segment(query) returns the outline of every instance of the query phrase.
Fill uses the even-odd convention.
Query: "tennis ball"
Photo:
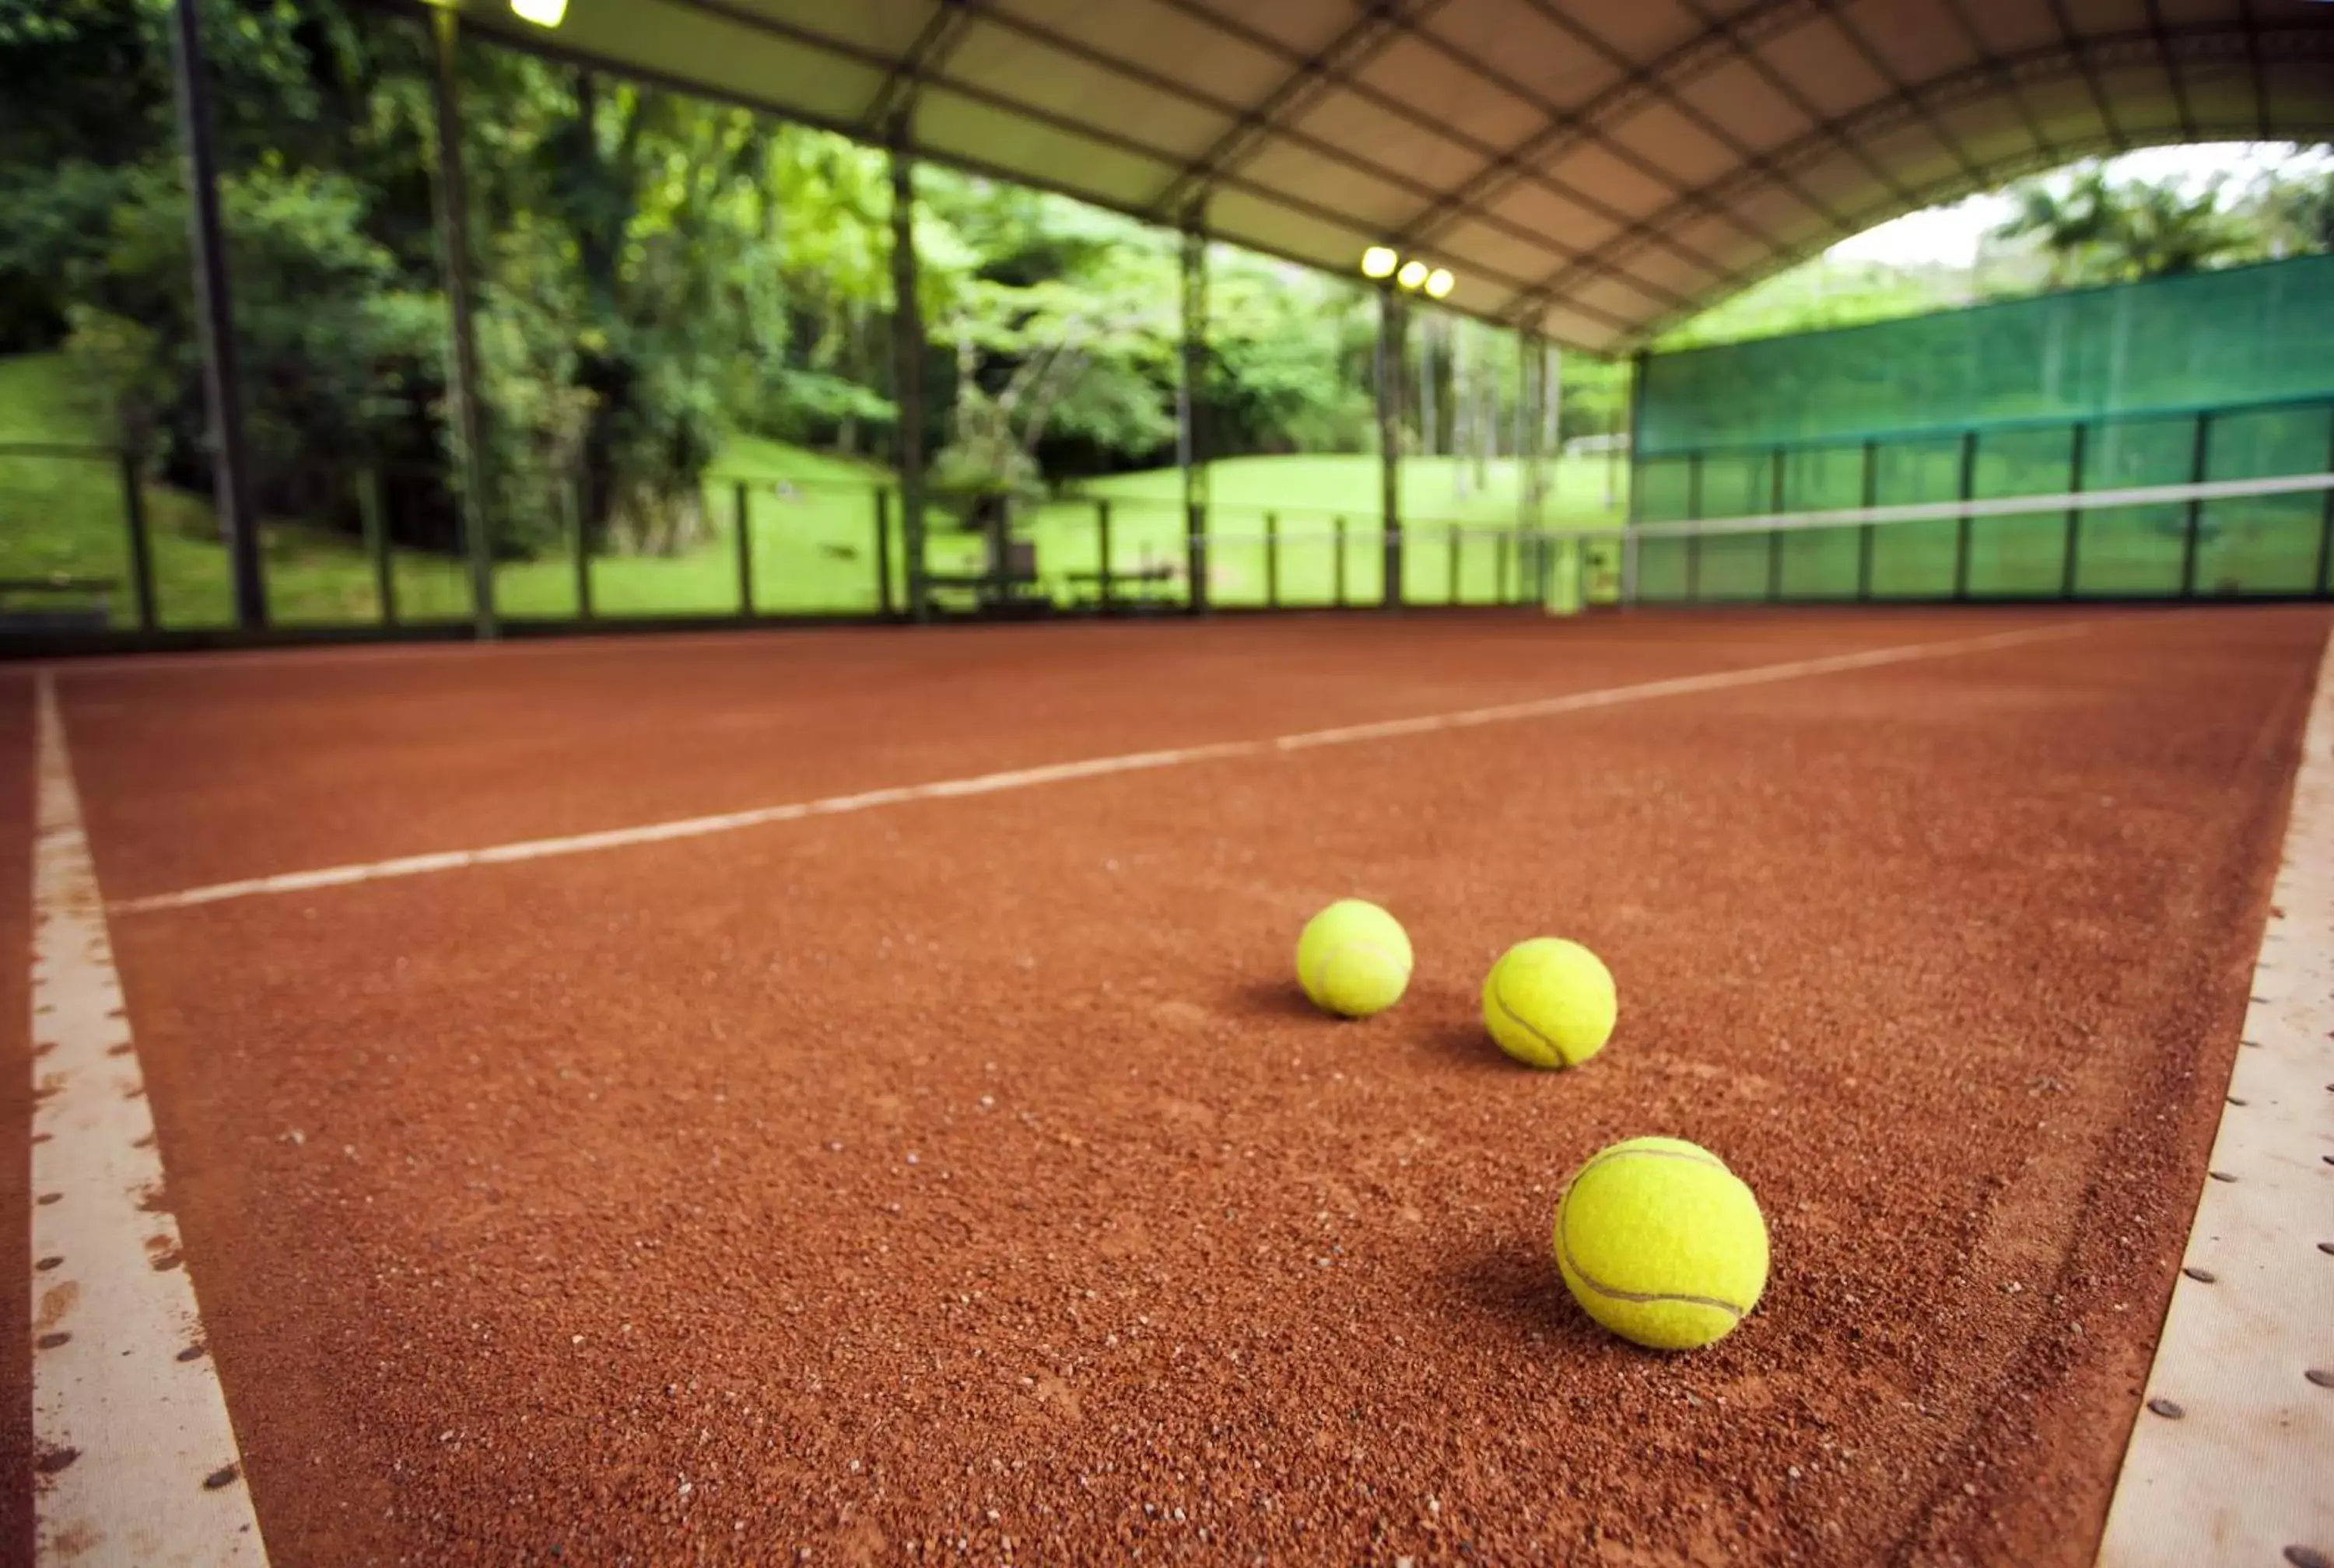
[[[1483,985],[1482,1002],[1486,1024],[1494,1039],[1511,1058],[1536,1067],[1556,1069],[1578,1064],[1601,1050],[1611,1035],[1616,1018],[1616,994],[1611,973],[1596,955],[1576,942],[1537,937],[1512,947],[1492,967]]]
[[[1602,1326],[1641,1345],[1664,1350],[1697,1349],[1726,1336],[1754,1308],[1764,1289],[1770,1263],[1766,1225],[1752,1192],[1716,1156],[1693,1143],[1672,1138],[1637,1138],[1606,1147],[1576,1172],[1557,1207],[1553,1246],[1563,1280],[1582,1308]]]
[[[1348,899],[1333,903],[1315,916],[1303,928],[1297,952],[1297,975],[1307,997],[1323,1009],[1352,1017],[1366,1017],[1394,1005],[1405,991],[1413,964],[1412,946],[1400,923],[1384,909],[1368,902]]]

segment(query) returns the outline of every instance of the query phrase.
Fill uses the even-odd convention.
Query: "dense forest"
[[[483,475],[497,552],[531,555],[560,538],[574,504],[596,550],[668,553],[704,534],[701,480],[728,436],[743,432],[884,460],[892,447],[890,179],[883,154],[816,130],[480,44],[460,54],[484,409]],[[264,511],[316,510],[320,468],[376,467],[407,489],[393,511],[403,544],[450,545],[443,288],[429,39],[417,24],[318,0],[225,0],[206,9],[255,495]],[[198,481],[205,420],[166,0],[0,0],[0,354],[63,348],[109,428],[170,479]],[[928,168],[920,170],[915,232],[928,351],[925,447],[940,493],[961,501],[1174,459],[1179,334],[1176,236],[1062,199]],[[1210,328],[1201,415],[1211,455],[1361,451],[1371,444],[1374,299],[1365,287],[1220,246],[1210,251]],[[1422,326],[1413,447],[1486,457],[1516,442],[1516,339],[1430,312]],[[1575,428],[1606,429],[1619,416],[1619,376],[1593,365],[1569,379]]]

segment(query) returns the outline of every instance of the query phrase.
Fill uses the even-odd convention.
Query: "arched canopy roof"
[[[1454,271],[1453,307],[1602,353],[1625,349],[1762,275],[1884,219],[2076,158],[2152,144],[2221,139],[2310,140],[2334,136],[2334,3],[2309,0],[572,0],[555,33],[517,20],[505,0],[459,0],[469,25],[529,46],[875,140],[899,122],[920,156],[1034,185],[1337,272],[1352,273],[1365,247],[1385,243]]]

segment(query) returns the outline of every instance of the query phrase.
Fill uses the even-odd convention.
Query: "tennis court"
[[[248,1500],[273,1563],[2091,1561],[2223,1113],[2329,622],[2321,607],[1693,612],[1554,622],[1532,613],[746,635],[192,656],[0,669],[0,874],[26,880],[74,840],[54,814],[34,845],[33,784],[69,772],[103,904],[49,881],[43,922],[96,918],[100,939],[0,976],[0,1001],[53,1070],[37,990],[117,967],[138,1103],[150,1107],[165,1186],[139,1198],[169,1245],[131,1264],[198,1293],[199,1332],[157,1360],[213,1368],[236,1445],[193,1496]],[[1706,1352],[1662,1358],[1603,1335],[1570,1303],[1548,1256],[1547,1225],[1565,1174],[1605,1142],[1657,1131],[1717,1150],[1758,1192],[1775,1240],[1769,1294],[1744,1328]],[[1509,941],[1546,931],[1594,945],[1618,976],[1622,1022],[1610,1049],[1570,1073],[1518,1068],[1483,1037],[1475,987]],[[1323,1018],[1296,995],[1289,948],[1313,909],[1351,893],[1394,909],[1418,945],[1411,996],[1365,1024]],[[8,1437],[50,1521],[91,1471],[15,1423],[57,1407],[17,1392]],[[86,1304],[54,1294],[105,1258],[16,1278],[21,1331],[71,1336]],[[17,1225],[43,1212],[53,1141],[0,1190]],[[56,1113],[48,1082],[5,1102],[13,1139]]]

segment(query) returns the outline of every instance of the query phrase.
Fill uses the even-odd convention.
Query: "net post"
[[[735,485],[735,525],[738,577],[739,591],[739,615],[742,620],[751,620],[756,613],[756,596],[752,558],[748,483],[741,478]]]
[[[1953,597],[1956,601],[1965,601],[1969,596],[1972,520],[1966,511],[1957,519]],[[1972,498],[1973,493],[1979,437],[1975,428],[1962,433],[1956,499],[1966,502]]]
[[[2313,590],[2321,598],[2331,592],[2328,579],[2329,562],[2334,562],[2334,488],[2323,494],[2320,536]],[[2327,471],[2334,473],[2334,400],[2328,403],[2329,432]]]
[[[2078,592],[2082,513],[2080,507],[2069,507],[2066,515],[2062,563],[2061,600],[2073,601]],[[2069,493],[2079,494],[2085,486],[2088,428],[2087,421],[2078,420],[2072,425],[2069,452]]]
[[[1688,483],[1687,516],[1689,521],[1699,521],[1702,515],[1703,453],[1698,447],[1688,455]],[[1700,597],[1700,563],[1702,535],[1697,531],[1686,534],[1685,599],[1688,603],[1698,603]],[[1633,505],[1635,494],[1635,481],[1633,476]]]
[[[362,540],[373,575],[379,622],[386,628],[397,625],[393,566],[385,524],[382,482],[379,469],[368,467],[357,473],[356,485]]]
[[[1782,598],[1782,535],[1779,530],[1770,529],[1768,534],[1767,571],[1767,598],[1770,605]],[[1773,449],[1770,459],[1770,509],[1771,515],[1780,515],[1784,509],[1786,455],[1783,447],[1779,446]]]
[[[1871,601],[1876,525],[1867,520],[1860,526],[1858,540],[1857,599],[1859,603]],[[1862,443],[1860,504],[1868,510],[1876,505],[1878,446],[1876,440],[1868,438]]]
[[[2195,597],[2203,505],[2202,499],[2192,496],[2185,508],[2180,596],[2186,600]],[[2191,484],[2203,484],[2208,472],[2212,411],[2203,410],[2194,415],[2189,480]]]
[[[1115,592],[1113,559],[1113,523],[1111,501],[1105,496],[1095,501],[1095,515],[1097,534],[1098,585],[1098,606],[1103,612],[1109,613],[1114,608]]]
[[[892,493],[887,486],[873,486],[874,509],[874,557],[876,578],[876,600],[879,615],[888,618],[892,612],[890,537],[891,531]]]
[[[124,448],[120,455],[120,472],[123,489],[124,518],[136,625],[142,633],[155,631],[158,620],[148,520],[143,495],[141,457],[134,448]]]
[[[1264,516],[1266,541],[1266,599],[1268,609],[1279,608],[1279,579],[1280,548],[1278,514],[1268,510]]]
[[[1348,603],[1347,582],[1347,521],[1341,514],[1333,519],[1335,557],[1333,577],[1335,607],[1341,609],[1346,608]]]

